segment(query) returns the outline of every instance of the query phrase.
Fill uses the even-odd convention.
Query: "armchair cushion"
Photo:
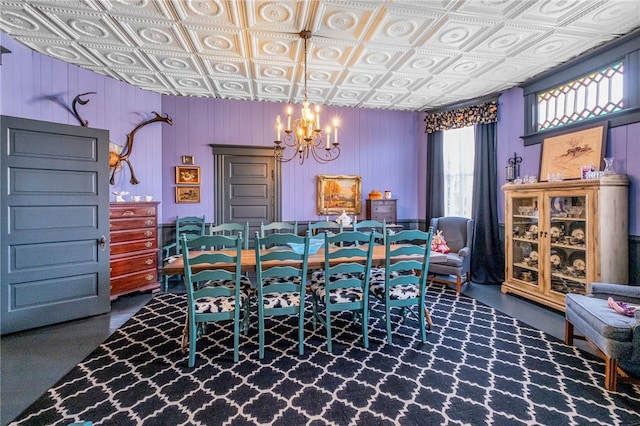
[[[448,253],[446,256],[446,262],[439,262],[438,264],[434,264],[434,266],[439,265],[437,266],[445,265],[455,267],[461,267],[463,264],[463,257],[456,253]],[[432,269],[431,266],[430,269]]]
[[[566,310],[579,316],[582,320],[588,324],[590,328],[606,339],[609,339],[622,342],[631,341],[633,333],[632,328],[639,320],[618,313],[610,307],[602,299],[594,297],[577,296],[571,294],[566,296]]]

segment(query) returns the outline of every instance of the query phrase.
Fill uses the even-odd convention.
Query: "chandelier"
[[[327,126],[323,135],[320,120],[320,106],[316,104],[313,112],[309,105],[307,94],[307,42],[312,36],[311,31],[302,31],[299,35],[304,41],[304,99],[300,117],[292,120],[292,106],[287,107],[287,126],[284,132],[284,139],[282,139],[283,124],[279,114],[276,118],[276,137],[274,149],[274,155],[277,161],[288,162],[297,157],[300,164],[310,157],[322,164],[332,161],[339,157],[340,151],[338,136],[338,120],[334,119],[332,128]],[[290,154],[284,155],[287,147],[292,148]]]

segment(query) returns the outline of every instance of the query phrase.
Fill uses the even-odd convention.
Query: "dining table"
[[[256,258],[255,249],[241,250],[241,267],[243,272],[248,272],[255,271],[256,265]],[[166,275],[184,275],[184,263],[182,257],[179,257],[174,260],[163,267],[162,273]],[[323,268],[325,263],[324,248],[320,248],[316,253],[309,254],[308,259],[308,269],[319,269]],[[382,265],[386,258],[386,249],[384,245],[376,245],[373,250],[372,259],[372,265]],[[444,263],[447,259],[446,254],[432,251],[430,253],[429,263]],[[212,266],[205,263],[200,263],[191,266],[192,274],[209,268]],[[235,271],[235,263],[216,263],[216,268],[223,268],[231,271]],[[347,262],[354,262],[354,258],[336,258],[331,260],[331,265]],[[269,261],[262,264],[268,267],[272,263],[284,266],[288,263],[295,264],[295,261]],[[208,252],[193,250],[189,252],[190,258]],[[400,256],[396,259],[420,259],[420,256]],[[221,250],[231,256],[235,254],[235,250]],[[363,263],[366,259],[362,257]],[[264,250],[274,250],[272,248]]]

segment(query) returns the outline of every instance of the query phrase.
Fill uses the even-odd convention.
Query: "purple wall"
[[[0,70],[0,114],[77,125],[76,119],[66,108],[77,94],[95,90],[99,94],[87,96],[91,101],[79,109],[91,126],[110,130],[111,140],[121,145],[126,142],[126,136],[138,123],[151,117],[151,111],[170,114],[175,124],[154,123],[137,132],[131,160],[141,184],[130,185],[128,170],[121,173],[111,191],[122,190],[141,195],[153,195],[155,200],[162,201],[159,222],[168,224],[178,215],[204,214],[212,221],[214,213],[212,144],[272,146],[275,115],[285,116],[286,104],[165,96],[151,93],[34,52],[0,32],[0,43],[13,52],[3,55]],[[390,190],[399,201],[399,219],[424,219],[428,188],[424,187],[426,172],[426,137],[424,133],[423,113],[384,111],[333,107],[324,107],[322,114],[325,119],[338,115],[341,121],[340,139],[343,150],[340,159],[326,165],[309,162],[301,166],[295,162],[283,164],[283,220],[316,220],[316,175],[321,174],[356,174],[362,176],[363,200],[371,189]],[[540,145],[524,147],[522,142],[524,101],[521,89],[515,87],[501,95],[498,128],[498,170],[500,186],[504,183],[506,161],[515,151],[524,158],[520,174],[538,174]],[[616,156],[615,168],[620,172],[629,174],[632,184],[630,190],[630,235],[640,235],[639,207],[640,155],[632,154],[634,135],[640,134],[640,123],[609,130],[608,156]],[[175,165],[181,165],[181,155],[193,155],[202,172],[202,202],[198,204],[175,204]],[[503,196],[500,190],[499,209],[502,215]]]
[[[508,158],[512,157],[515,151],[524,159],[521,165],[521,175],[538,175],[540,162],[541,144],[524,147],[524,142],[518,137],[524,134],[524,100],[521,89],[514,88],[503,93],[499,99],[498,146],[499,181],[505,183],[505,174]],[[637,152],[638,146],[637,135],[640,134],[640,123],[633,124],[609,129],[605,156],[615,156],[614,167],[618,173],[627,174],[630,180],[629,219],[629,234],[639,236],[640,232],[640,156]],[[504,198],[501,190],[499,201],[502,207],[504,204]],[[505,218],[501,217],[499,221],[503,222]],[[504,209],[499,209],[502,216]]]
[[[417,137],[419,113],[369,110],[348,108],[323,107],[321,113],[324,121],[337,116],[340,121],[339,138],[342,150],[341,156],[332,163],[321,165],[310,159],[300,166],[295,160],[282,165],[283,198],[282,220],[297,221],[317,220],[323,217],[316,214],[317,193],[316,188],[317,174],[349,174],[362,176],[363,202],[370,189],[391,190],[398,201],[398,214],[400,219],[416,219],[420,217],[417,198],[420,171],[424,168],[425,156],[417,155],[421,147]],[[163,109],[174,118],[174,126],[163,130],[163,210],[165,218],[195,214],[206,214],[208,220],[213,220],[214,212],[213,154],[210,144],[272,146],[275,138],[275,116],[285,117],[286,104],[182,97],[163,96]],[[174,167],[181,164],[181,155],[193,155],[202,172],[202,204],[173,204],[175,187]]]
[[[122,146],[126,144],[127,136],[139,123],[152,117],[151,111],[162,113],[162,96],[136,88],[130,85],[40,54],[16,42],[4,33],[0,33],[0,43],[13,52],[3,55],[0,70],[0,114],[38,120],[75,125],[81,125],[70,111],[72,101],[76,95],[88,92],[98,92],[83,98],[91,100],[86,105],[77,107],[80,115],[89,122],[89,126],[109,130],[110,140]],[[130,158],[140,183],[132,186],[129,182],[130,175],[127,166],[116,177],[116,185],[110,187],[110,191],[129,191],[131,195],[151,195],[158,201],[162,196],[162,179],[160,166],[162,161],[162,133],[167,124],[154,123],[144,127],[135,134],[133,151]]]

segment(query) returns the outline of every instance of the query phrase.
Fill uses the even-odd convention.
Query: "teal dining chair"
[[[387,336],[387,344],[392,345],[392,319],[391,312],[392,308],[400,308],[403,322],[409,312],[418,321],[422,342],[426,342],[426,327],[431,323],[428,311],[426,311],[425,302],[426,286],[429,263],[431,242],[433,233],[431,227],[428,232],[417,230],[406,230],[393,234],[387,234],[385,242],[385,249],[384,278],[381,280],[377,278],[372,278],[369,288],[371,293],[376,299],[384,304]],[[408,259],[402,256],[418,257],[415,259]],[[416,309],[417,313],[412,309]]]
[[[363,347],[368,348],[369,297],[369,281],[374,245],[374,233],[366,233],[354,231],[344,231],[336,235],[325,235],[324,245],[324,270],[321,278],[317,277],[312,281],[310,286],[312,298],[313,324],[315,329],[318,321],[326,328],[327,350],[332,353],[332,342],[331,319],[334,313],[342,311],[352,311],[361,322]],[[341,262],[336,264],[336,258]]]
[[[241,285],[241,255],[243,240],[240,236],[204,236],[189,240],[184,235],[180,241],[184,265],[184,276],[188,302],[187,311],[187,327],[189,356],[188,361],[189,367],[193,367],[195,363],[196,339],[203,334],[208,322],[232,321],[233,327],[233,359],[236,363],[239,359],[239,342],[241,327],[246,334],[248,330],[249,310],[249,300],[250,294]],[[211,247],[232,248],[232,253],[213,250],[197,254],[190,258],[190,250],[198,251]],[[227,269],[229,264],[235,265],[234,272],[221,267],[222,263]],[[192,273],[193,267],[197,267],[198,272]],[[217,282],[223,284],[213,285]]]
[[[243,247],[244,251],[249,249],[249,241],[250,237],[249,232],[249,223],[245,222],[244,224],[238,223],[228,222],[230,223],[223,223],[215,226],[212,224],[209,229],[209,235],[222,235],[233,236],[242,235],[244,243]]]
[[[304,355],[304,313],[308,262],[310,239],[308,233],[304,237],[289,233],[272,234],[262,238],[256,233],[255,253],[256,259],[256,295],[258,315],[259,345],[259,358],[264,359],[265,327],[265,317],[273,316],[292,315],[298,315],[298,355]],[[287,250],[282,248],[288,246]]]
[[[244,251],[249,249],[249,223],[245,221],[245,224],[235,223],[225,223],[214,226],[212,225],[209,230],[209,235],[241,236],[244,242],[243,247]],[[252,283],[246,271],[241,278],[241,284],[245,289],[247,286],[251,287]],[[221,283],[215,283],[216,285]]]
[[[353,224],[354,231],[369,232],[374,233],[375,237],[374,240],[376,244],[384,245],[385,240],[387,233],[386,220],[381,221],[371,220],[365,220]],[[371,273],[373,278],[384,279],[384,267],[380,264],[377,263],[372,265]]]
[[[312,237],[322,237],[327,230],[330,234],[335,234],[343,231],[343,224],[333,221],[321,221],[313,222],[309,221],[307,227],[310,232]]]
[[[175,223],[175,241],[163,247],[163,266],[165,266],[181,256],[181,247],[179,242],[183,235],[189,240],[205,235],[205,231],[206,225],[205,220],[205,216],[189,216],[185,217],[177,217]],[[163,274],[163,290],[167,292],[169,279],[172,275]]]

